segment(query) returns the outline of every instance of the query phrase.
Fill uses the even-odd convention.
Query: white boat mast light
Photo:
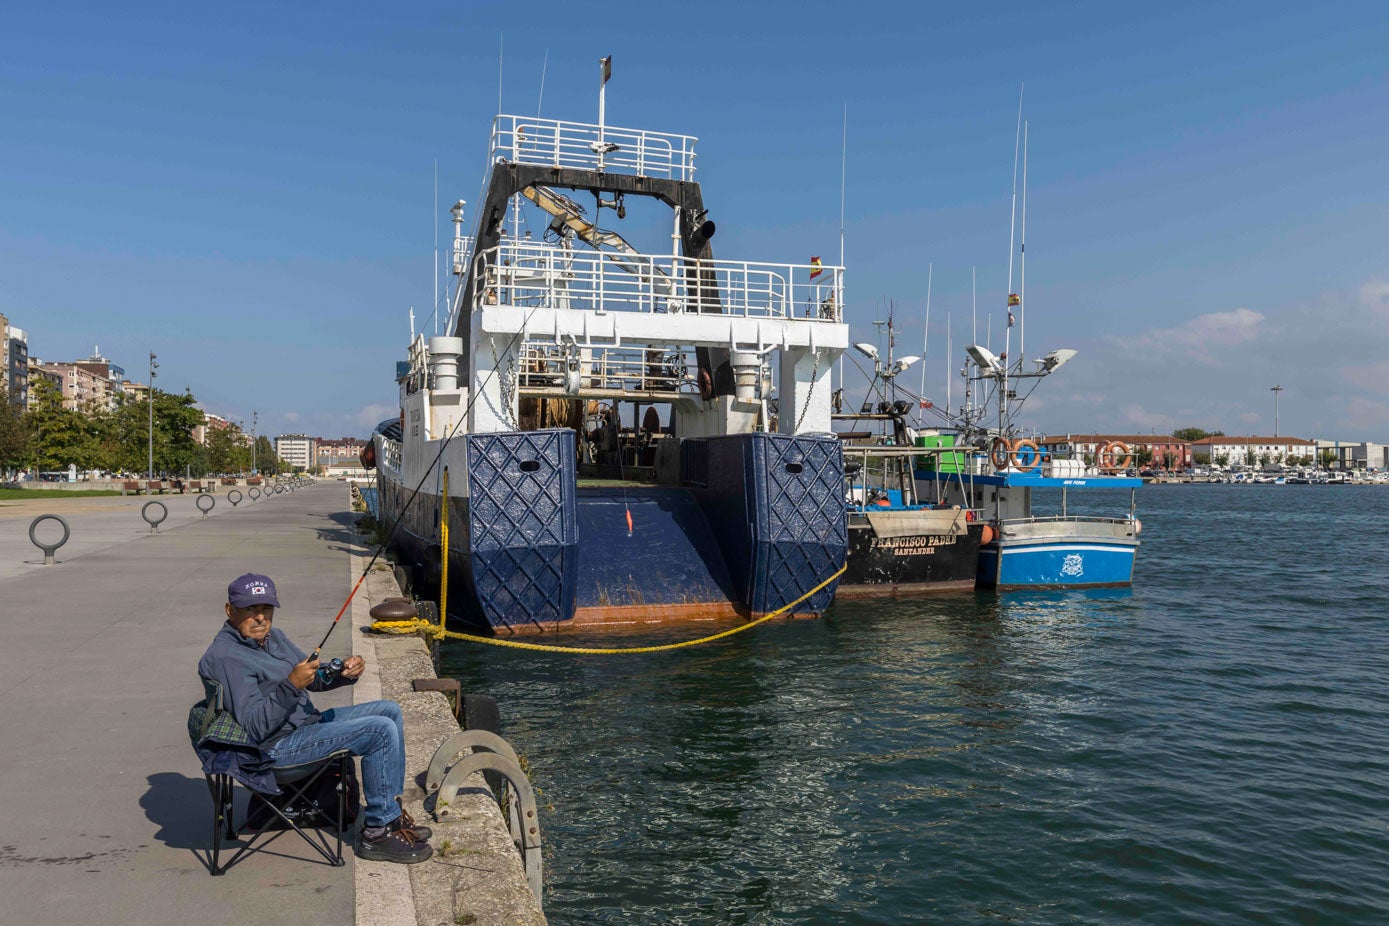
[[[1058,349],[1050,352],[1042,357],[1038,362],[1044,371],[1049,373],[1058,369],[1075,356],[1079,352],[1072,349]]]
[[[985,347],[978,345],[971,345],[966,348],[966,352],[977,365],[986,372],[992,374],[998,374],[1003,372],[1001,361]]]
[[[889,369],[886,375],[891,376],[895,376],[903,372],[911,366],[920,361],[921,357],[914,355],[908,355],[896,360]]]

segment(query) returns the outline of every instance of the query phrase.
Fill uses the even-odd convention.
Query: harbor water
[[[928,599],[837,602],[823,619],[766,624],[724,642],[665,654],[571,657],[450,643],[441,671],[502,704],[504,733],[527,759],[541,798],[549,920],[555,924],[1241,923],[1383,923],[1389,917],[1389,744],[1386,679],[1389,674],[1389,491],[1380,486],[1149,486],[1138,493],[1143,543],[1132,590],[953,594]],[[651,633],[566,635],[560,642],[628,646],[702,635],[704,624]],[[1128,504],[1125,491],[1098,502],[1111,512]]]

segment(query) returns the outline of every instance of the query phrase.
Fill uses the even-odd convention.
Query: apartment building
[[[317,438],[301,434],[280,435],[275,438],[276,455],[292,469],[307,471],[316,465],[317,453]]]
[[[0,314],[0,380],[11,404],[27,408],[29,396],[29,362],[27,336],[23,330],[11,324],[5,315]]]

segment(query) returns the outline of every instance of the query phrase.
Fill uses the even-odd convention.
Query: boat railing
[[[499,114],[494,120],[490,145],[490,161],[589,170],[631,172],[638,176],[667,178],[684,181],[692,180],[695,173],[695,137],[611,126]]]
[[[522,346],[518,384],[522,392],[576,394],[581,393],[646,394],[698,392],[693,353],[676,348],[578,348],[527,342]]]
[[[1114,517],[1066,514],[1067,515],[1033,515],[1017,518],[1008,518],[1002,519],[1001,523],[1005,525],[1016,524],[1059,523],[1067,522],[1078,523],[1106,523],[1123,525],[1132,523],[1132,519],[1127,517]]]
[[[698,259],[679,256],[569,250],[519,238],[502,243],[474,256],[473,310],[489,305],[678,314],[696,313],[831,322],[842,319],[842,268],[807,264],[783,264]]]
[[[402,446],[400,442],[392,440],[383,434],[380,438],[381,458],[378,462],[378,466],[383,466],[397,472],[401,472],[402,462]]]

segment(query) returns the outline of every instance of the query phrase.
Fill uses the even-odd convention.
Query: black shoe
[[[357,857],[368,860],[412,864],[428,860],[433,855],[433,849],[428,843],[415,838],[409,830],[396,830],[386,829],[381,835],[369,838],[364,830],[359,836],[355,850]]]
[[[393,832],[409,830],[417,841],[426,841],[432,837],[432,829],[424,825],[417,824],[409,814],[402,809],[402,814],[386,827]]]

